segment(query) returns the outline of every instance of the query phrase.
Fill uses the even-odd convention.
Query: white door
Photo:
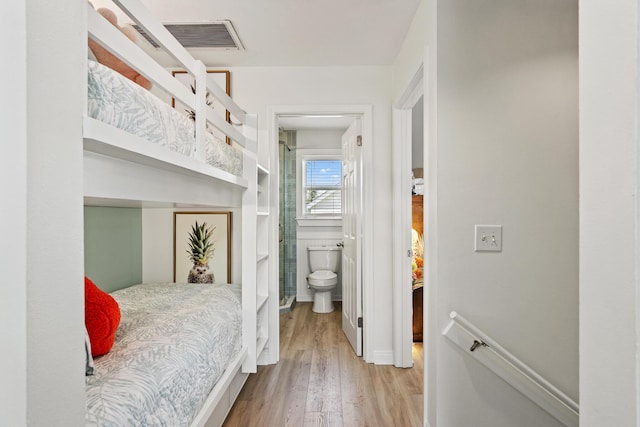
[[[361,230],[363,205],[362,188],[362,170],[361,123],[358,117],[342,136],[342,178],[343,241],[344,245],[342,252],[342,284],[343,288],[342,319],[343,329],[357,356],[362,356],[362,276],[361,272],[362,260],[362,228]]]

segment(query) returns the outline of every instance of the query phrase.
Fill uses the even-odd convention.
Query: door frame
[[[423,335],[424,379],[423,383],[424,403],[424,426],[435,426],[437,401],[436,384],[438,339],[440,335],[438,329],[438,218],[437,204],[438,200],[437,121],[437,66],[436,49],[425,46],[423,60],[418,64],[415,74],[400,97],[393,105],[392,125],[394,130],[393,137],[394,151],[410,150],[411,138],[402,127],[402,119],[408,119],[403,114],[411,114],[411,110],[405,111],[419,99],[418,93],[422,94],[424,107],[423,120],[424,150],[424,183],[425,193],[423,210],[424,214],[425,246],[425,264],[423,296]],[[399,302],[399,310],[394,304],[393,323],[392,327],[394,335],[404,336],[405,341],[393,346],[394,359],[406,358],[407,347],[411,345],[412,338],[409,334],[411,322],[404,318],[402,308],[407,309],[411,295],[399,285],[393,287],[393,298]],[[394,247],[394,269],[393,276],[394,282],[398,279],[397,274],[402,265],[396,263],[402,253],[406,254],[406,248]],[[393,159],[394,199],[401,181],[404,170],[398,169]],[[410,215],[405,215],[405,225],[400,224],[401,217],[394,223],[400,229],[410,229]]]
[[[367,319],[373,319],[375,310],[374,290],[371,285],[373,281],[372,273],[373,269],[373,219],[371,215],[374,211],[373,204],[372,166],[373,150],[373,107],[369,104],[354,104],[348,105],[334,104],[324,105],[280,105],[267,107],[267,136],[271,162],[270,168],[276,171],[278,167],[278,116],[283,115],[321,115],[342,114],[357,115],[361,117],[363,148],[363,179],[362,186],[363,194],[362,241],[362,263],[361,267],[362,273],[363,358],[367,362],[374,362],[374,351],[373,347],[375,331],[371,328],[367,328]],[[271,179],[270,205],[271,212],[279,212],[279,192],[277,180]],[[278,263],[274,263],[276,267],[271,275],[272,285],[278,290],[279,267]],[[278,230],[277,215],[271,221],[271,236],[278,236]],[[269,325],[274,325],[275,329],[270,330],[270,336],[278,336],[279,332],[278,318]],[[276,239],[272,239],[270,253],[278,253],[278,243]],[[257,148],[260,152],[260,143]]]
[[[412,347],[413,340],[412,329],[412,291],[408,284],[410,280],[411,263],[407,251],[412,249],[411,240],[411,181],[410,177],[412,144],[412,109],[418,101],[424,94],[424,67],[421,65],[408,85],[402,96],[394,106],[392,119],[394,147],[392,152],[393,172],[393,198],[394,214],[393,265],[393,353],[394,363],[396,367],[408,368],[413,366]],[[426,174],[425,176],[425,188],[429,189]],[[423,130],[425,146],[427,141],[426,134]]]

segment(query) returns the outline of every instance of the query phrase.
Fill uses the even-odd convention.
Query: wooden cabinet
[[[413,342],[422,342],[423,336],[423,286],[420,285],[413,288]],[[412,228],[417,231],[419,235],[423,235],[423,195],[412,195]]]
[[[423,285],[413,289],[413,326],[412,330],[413,334],[413,342],[423,342]]]

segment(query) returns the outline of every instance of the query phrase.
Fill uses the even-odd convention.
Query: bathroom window
[[[301,156],[300,190],[299,217],[310,219],[340,218],[342,214],[342,163],[339,155],[321,154]]]
[[[304,203],[303,216],[330,216],[332,217],[341,216],[342,189],[341,180],[341,160],[331,159],[315,159],[303,161],[304,177],[303,189]]]

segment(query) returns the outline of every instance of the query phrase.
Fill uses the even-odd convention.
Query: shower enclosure
[[[279,283],[280,313],[290,311],[294,306],[297,289],[296,282],[297,271],[296,266],[297,257],[296,236],[296,144],[296,131],[281,131],[279,135],[279,191],[280,195],[279,218]]]

